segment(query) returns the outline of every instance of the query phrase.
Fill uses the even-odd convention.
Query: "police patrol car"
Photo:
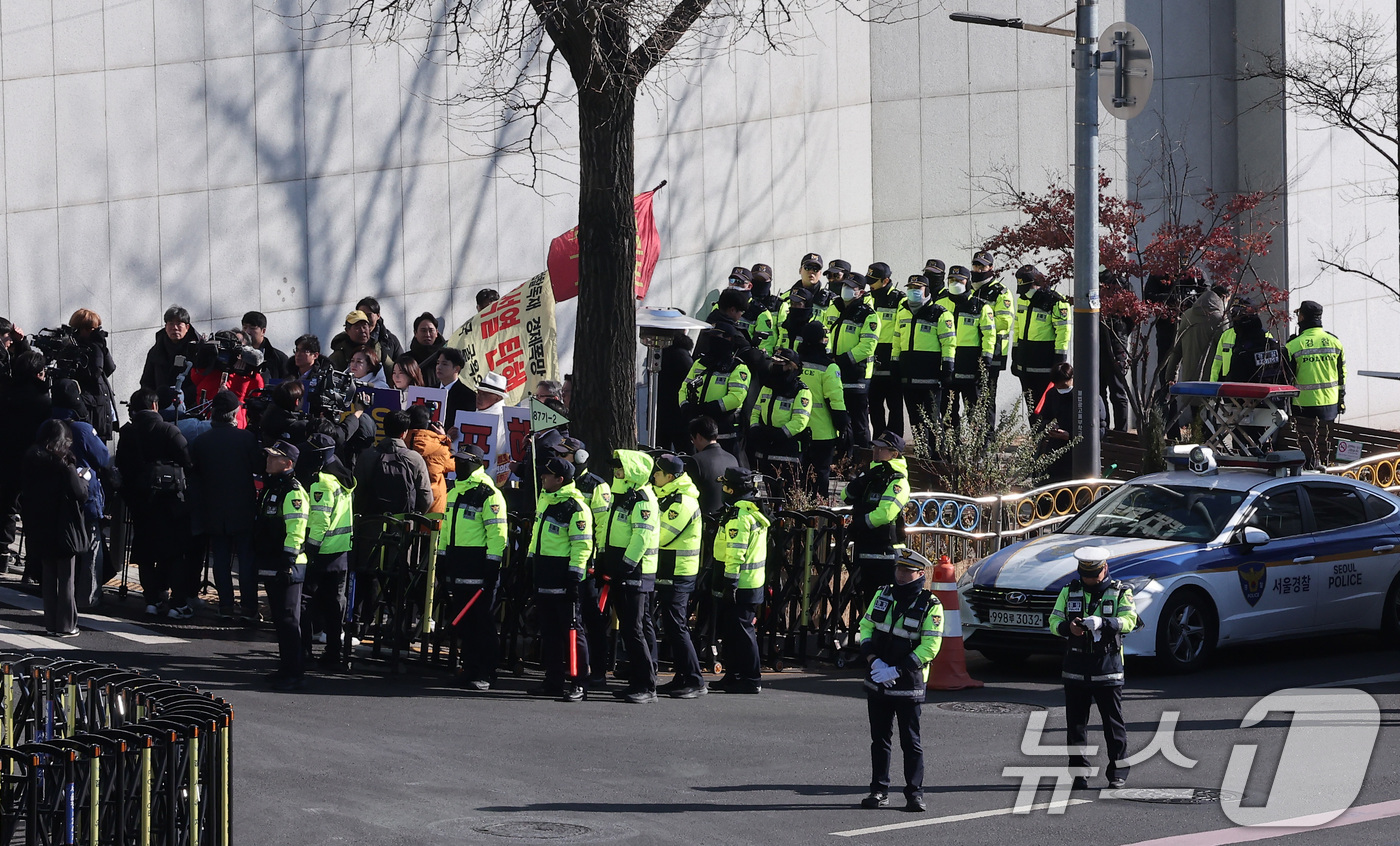
[[[1064,646],[1046,627],[1059,589],[1074,578],[1076,547],[1099,546],[1109,554],[1110,576],[1132,586],[1141,625],[1124,639],[1125,655],[1156,656],[1165,668],[1183,672],[1198,669],[1218,646],[1322,632],[1383,629],[1392,636],[1400,631],[1400,498],[1372,485],[1343,477],[1301,472],[1302,453],[1281,451],[1262,459],[1219,459],[1230,466],[1218,468],[1211,449],[1178,448],[1190,469],[1142,476],[1113,490],[1055,532],[1007,547],[970,567],[959,583],[966,646],[996,661],[1019,660],[1032,653],[1059,653]]]

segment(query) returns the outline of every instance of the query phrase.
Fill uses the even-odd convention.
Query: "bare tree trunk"
[[[600,458],[611,455],[612,450],[637,445],[635,384],[637,347],[635,319],[634,275],[636,260],[636,225],[633,201],[635,91],[630,84],[614,79],[597,90],[580,90],[578,103],[580,127],[579,287],[571,429],[588,444],[590,451]]]

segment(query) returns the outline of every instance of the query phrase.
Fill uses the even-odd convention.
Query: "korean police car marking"
[[[1267,576],[1267,565],[1263,562],[1250,562],[1239,565],[1238,570],[1240,584],[1244,597],[1251,607],[1256,606],[1264,593]]]
[[[1362,585],[1362,574],[1358,572],[1356,563],[1334,564],[1332,574],[1328,579],[1328,588],[1352,587]]]

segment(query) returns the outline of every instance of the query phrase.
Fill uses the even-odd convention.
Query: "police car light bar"
[[[1170,388],[1170,394],[1184,396],[1213,397],[1247,399],[1266,399],[1294,397],[1301,393],[1297,387],[1290,385],[1196,381],[1174,383]]]
[[[1198,466],[1212,468],[1216,465],[1228,468],[1260,470],[1275,476],[1299,475],[1305,463],[1305,455],[1299,450],[1282,450],[1259,456],[1221,454],[1210,448],[1192,444],[1173,446],[1165,457],[1167,461],[1179,467],[1186,467],[1201,475],[1210,475],[1210,470],[1197,470]],[[1204,454],[1193,456],[1198,451]]]

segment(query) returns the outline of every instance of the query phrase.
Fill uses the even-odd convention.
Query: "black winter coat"
[[[146,409],[131,412],[131,419],[120,431],[115,463],[123,478],[122,493],[128,504],[145,505],[151,502],[151,492],[142,485],[142,480],[148,478],[149,467],[156,462],[163,461],[178,465],[186,470],[187,476],[192,467],[186,439],[175,424],[165,421],[157,411]]]
[[[14,384],[0,395],[0,458],[8,469],[15,467],[28,449],[35,441],[37,432],[42,423],[51,416],[52,404],[47,384],[34,379],[32,383],[22,385]]]
[[[71,556],[86,549],[88,536],[82,509],[88,498],[88,482],[79,475],[77,469],[41,449],[31,448],[24,456],[21,507],[27,549],[41,558]]]
[[[252,531],[256,505],[254,475],[263,469],[263,454],[255,433],[216,420],[209,431],[199,436],[189,447],[193,468],[190,479],[195,534],[235,535]]]
[[[180,342],[171,341],[163,329],[156,332],[154,344],[148,352],[140,381],[140,387],[152,390],[173,386],[184,365],[176,366],[177,357],[183,357],[185,363],[193,363],[196,350],[202,339],[198,333],[191,328]]]

